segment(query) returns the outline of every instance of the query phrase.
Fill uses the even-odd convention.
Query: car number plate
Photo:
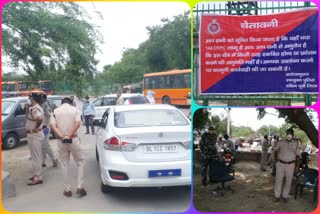
[[[144,153],[174,153],[178,151],[177,145],[167,144],[169,145],[147,145],[143,146],[143,149]]]
[[[168,177],[177,176],[181,176],[181,169],[168,169],[166,170],[149,170],[149,177]]]

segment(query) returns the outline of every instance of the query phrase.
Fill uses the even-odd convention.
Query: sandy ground
[[[255,162],[246,162],[245,161],[234,164],[235,173],[235,180],[226,183],[225,185],[233,188],[235,192],[225,191],[223,196],[213,196],[212,191],[218,184],[209,185],[205,188],[201,187],[201,178],[200,165],[195,163],[194,172],[194,207],[198,210],[202,212],[227,211],[239,212],[258,211],[268,211],[305,212],[309,212],[313,210],[312,201],[313,193],[305,189],[300,199],[299,195],[296,201],[293,195],[289,195],[289,203],[283,203],[282,201],[279,203],[273,203],[274,191],[274,185],[275,179],[271,174],[271,168],[268,167],[268,171],[262,173],[259,169],[259,163]]]

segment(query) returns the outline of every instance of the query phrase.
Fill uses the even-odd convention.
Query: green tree
[[[167,19],[162,19],[163,25],[148,27],[147,28],[150,37],[145,42],[141,43],[137,49],[125,49],[123,52],[121,61],[116,63],[111,66],[108,65],[104,67],[104,78],[110,81],[122,84],[127,84],[142,81],[144,73],[156,72],[174,69],[183,69],[190,68],[190,21],[188,15],[180,15],[175,17],[171,20]]]
[[[207,110],[208,109],[199,109],[194,113],[193,118],[193,127],[195,130],[199,130],[203,129],[210,124],[209,113]]]
[[[253,136],[254,135],[254,131],[251,127],[239,126],[241,127],[233,126],[231,127],[232,133],[232,137],[243,137],[248,138]]]
[[[310,113],[310,110],[301,108],[276,108],[279,113],[279,117],[280,117],[284,118],[286,122],[292,124],[291,127],[295,127],[298,128],[304,132],[308,137],[312,143],[315,147],[318,147],[318,131],[314,124],[312,122],[313,118]],[[258,119],[259,119],[263,118],[266,113],[265,109],[263,108],[259,108],[257,109],[258,113]]]
[[[190,20],[187,14],[174,17],[173,20],[163,19],[164,25],[162,26],[155,26],[147,28],[150,36],[148,41],[146,42],[145,47],[146,55],[148,64],[152,72],[166,70],[176,68],[181,69],[190,68],[190,53],[191,47],[190,38],[191,40],[190,31]]]
[[[277,135],[279,134],[279,130],[278,127],[277,127],[273,125],[264,125],[260,127],[257,131],[257,133],[263,136],[265,135],[269,135],[270,134],[272,136]]]
[[[82,79],[92,78],[96,71],[97,60],[95,58],[98,42],[102,42],[100,34],[95,27],[87,22],[88,15],[77,3],[63,3],[11,2],[4,6],[2,13],[2,31],[3,53],[10,58],[11,65],[19,68],[25,71],[33,80],[53,78],[60,78],[59,80],[67,79],[68,82],[74,83],[80,91],[82,87]]]

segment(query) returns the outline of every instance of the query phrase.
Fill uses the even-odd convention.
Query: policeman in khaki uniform
[[[47,154],[52,161],[53,163],[53,167],[57,167],[58,161],[54,154],[54,153],[49,143],[50,130],[49,125],[52,111],[48,103],[47,102],[47,98],[46,94],[41,94],[41,107],[43,108],[44,114],[44,119],[42,128],[45,135],[44,144],[43,142],[42,151],[42,167],[46,167],[46,158]]]
[[[261,146],[262,148],[261,155],[260,170],[263,171],[267,171],[266,168],[267,159],[268,153],[269,144],[268,139],[268,135],[264,135],[264,138],[262,139]]]
[[[77,194],[80,198],[88,194],[84,188],[84,166],[85,162],[83,153],[81,149],[79,137],[77,132],[80,126],[81,118],[81,113],[76,107],[72,106],[72,100],[68,97],[62,98],[62,105],[54,110],[54,113],[51,118],[50,125],[54,132],[56,136],[60,140],[58,143],[58,151],[59,159],[61,166],[63,174],[64,188],[64,194],[67,198],[72,196],[70,181],[69,178],[69,169],[70,153],[71,153],[76,163],[77,167]]]
[[[299,145],[298,141],[293,139],[294,133],[293,129],[286,129],[286,140],[282,140],[278,142],[274,150],[275,154],[276,168],[276,175],[275,188],[274,190],[275,194],[275,198],[274,202],[279,202],[282,189],[283,178],[285,177],[286,183],[282,195],[284,202],[288,202],[288,195],[290,191],[293,175],[299,173],[299,164],[300,154]]]
[[[28,185],[35,185],[43,183],[41,171],[42,165],[41,167],[42,159],[42,145],[44,141],[44,134],[42,130],[42,125],[44,116],[42,107],[39,105],[40,99],[40,95],[32,92],[29,96],[29,103],[26,107],[26,127],[27,139],[30,152],[31,156],[33,171],[33,177],[29,178],[30,182],[29,181]]]

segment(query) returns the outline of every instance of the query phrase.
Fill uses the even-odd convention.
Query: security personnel
[[[292,128],[286,130],[286,140],[282,140],[278,142],[275,148],[276,173],[275,190],[274,188],[275,196],[274,202],[279,202],[282,188],[283,179],[285,176],[286,183],[282,195],[284,202],[288,202],[288,195],[290,191],[293,175],[299,173],[299,162],[300,156],[299,143],[294,138],[293,140],[294,132]]]
[[[262,148],[261,155],[260,170],[262,171],[266,171],[266,167],[267,159],[269,144],[268,139],[268,135],[265,135],[263,139],[262,138],[261,146]]]
[[[32,92],[29,96],[29,104],[26,105],[26,127],[27,139],[31,157],[33,170],[33,177],[29,178],[30,182],[27,184],[29,185],[43,184],[41,168],[42,158],[42,145],[44,141],[45,136],[42,130],[42,125],[44,116],[42,107],[39,105],[40,99],[40,95]]]
[[[58,161],[58,160],[54,154],[54,153],[49,143],[50,129],[49,125],[52,111],[48,103],[47,102],[47,95],[43,93],[41,95],[40,93],[41,99],[41,107],[43,108],[44,114],[43,126],[42,126],[45,137],[44,142],[42,148],[42,167],[46,167],[46,158],[47,154],[52,161],[53,163],[53,167],[57,167]]]
[[[208,166],[210,167],[211,164],[214,159],[218,158],[218,154],[216,144],[217,140],[217,136],[215,133],[215,129],[213,125],[208,128],[208,132],[205,132],[201,137],[200,143],[199,144],[201,156],[201,164],[202,182],[202,186],[206,186],[207,182]]]
[[[59,151],[58,153],[61,166],[63,172],[64,188],[64,194],[67,198],[72,196],[71,187],[69,179],[69,169],[70,153],[71,153],[76,163],[77,167],[77,194],[80,198],[88,194],[84,188],[84,163],[85,165],[84,156],[81,147],[79,138],[77,132],[80,126],[81,120],[81,113],[76,107],[72,106],[72,100],[68,97],[62,98],[62,105],[54,110],[54,113],[51,118],[50,124],[52,129],[59,140],[58,145]]]
[[[93,136],[95,133],[93,122],[93,119],[95,115],[95,111],[93,103],[89,100],[89,96],[87,94],[85,97],[86,101],[84,102],[82,110],[82,114],[85,120],[86,127],[86,131],[87,130],[85,134],[89,134],[89,126],[91,126],[91,129]]]

